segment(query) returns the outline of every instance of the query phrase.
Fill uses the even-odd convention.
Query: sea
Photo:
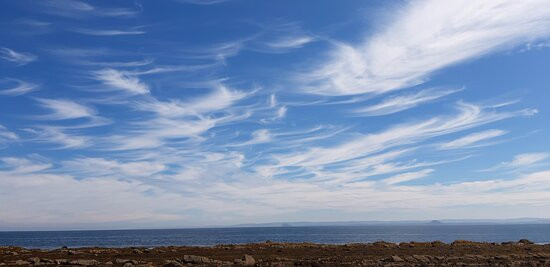
[[[167,246],[211,246],[219,244],[236,244],[262,242],[269,240],[276,242],[309,242],[331,244],[358,243],[381,241],[393,242],[424,241],[436,241],[451,242],[455,240],[468,240],[484,242],[494,242],[517,241],[521,239],[527,239],[540,244],[550,243],[550,224],[470,225],[379,225],[357,226],[311,226],[289,227],[250,227],[175,229],[125,230],[96,230],[74,231],[8,231],[0,232],[0,246],[19,246],[29,248],[52,249],[64,246],[73,247],[144,247]]]

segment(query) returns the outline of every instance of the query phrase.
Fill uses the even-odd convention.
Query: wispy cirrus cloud
[[[206,5],[210,5],[222,3],[229,1],[230,0],[176,0],[174,1],[187,4]]]
[[[21,95],[34,91],[38,88],[38,84],[36,84],[16,79],[6,79],[5,81],[9,82],[11,84],[15,83],[15,86],[10,87],[12,88],[4,89],[0,90],[0,95],[18,96]]]
[[[6,127],[0,124],[0,148],[3,143],[6,143],[10,141],[16,140],[19,138],[18,135],[13,132],[9,131]]]
[[[236,147],[247,146],[265,143],[272,141],[272,135],[269,130],[265,129],[260,129],[253,132],[252,132],[251,137],[249,140],[239,143],[231,144],[227,145],[231,147]]]
[[[167,168],[164,164],[154,162],[144,161],[121,162],[117,160],[112,160],[101,158],[91,158],[88,157],[84,158],[79,158],[62,162],[63,167],[68,171],[79,175],[94,176],[94,177],[110,175],[116,175],[121,177],[119,178],[128,177],[148,177],[164,170]]]
[[[106,138],[105,143],[109,144],[104,149],[117,150],[132,150],[153,148],[164,146],[168,143],[196,142],[204,140],[203,134],[214,127],[242,120],[249,116],[245,108],[236,113],[231,110],[232,105],[250,95],[250,93],[229,88],[222,84],[214,84],[210,93],[203,94],[199,97],[189,98],[185,101],[181,101],[174,99],[170,101],[161,101],[151,96],[133,102],[135,108],[152,116],[147,119],[134,122],[129,126],[129,130],[122,135],[113,135]]]
[[[34,61],[37,60],[38,57],[30,53],[17,52],[11,49],[4,47],[0,47],[0,58],[1,58],[7,61],[13,62],[19,66],[22,66]]]
[[[130,73],[109,68],[104,69],[93,72],[94,77],[105,85],[113,89],[121,90],[127,93],[132,94],[148,94],[150,91],[148,86],[140,80],[137,76]]]
[[[56,145],[55,149],[76,149],[88,147],[92,145],[92,141],[90,137],[67,132],[71,130],[66,130],[59,127],[44,126],[40,127],[23,129],[26,131],[34,135],[35,136],[27,141],[43,143],[52,144]]]
[[[378,116],[391,114],[395,113],[412,108],[438,99],[457,92],[463,89],[450,90],[446,90],[426,89],[418,92],[414,94],[407,94],[395,96],[390,97],[386,98],[379,103],[374,105],[364,107],[353,110],[353,113],[359,116]]]
[[[93,118],[97,116],[97,111],[92,108],[75,102],[71,100],[63,99],[48,99],[38,98],[37,100],[41,105],[43,107],[50,110],[51,113],[40,117],[41,119],[52,120],[63,120],[83,118]]]
[[[275,158],[284,165],[299,165],[312,166],[349,160],[363,156],[396,146],[415,143],[421,140],[425,140],[432,137],[439,136],[471,128],[496,121],[519,116],[530,116],[536,113],[536,110],[528,109],[510,112],[497,112],[486,110],[476,105],[464,103],[459,103],[458,106],[459,113],[453,116],[439,116],[415,123],[406,124],[393,126],[386,130],[378,133],[368,134],[354,139],[337,146],[329,148],[313,148],[308,151],[297,153],[293,155],[279,155]]]
[[[304,36],[297,36],[281,38],[272,42],[266,45],[275,49],[290,49],[299,48],[315,40],[315,38],[307,35],[302,35]]]
[[[51,168],[54,164],[39,161],[35,159],[20,158],[14,157],[4,157],[0,159],[3,164],[2,164],[4,168],[8,168],[10,173],[21,174],[27,174],[42,171]]]
[[[175,100],[168,102],[162,102],[153,98],[143,101],[138,102],[138,108],[145,111],[151,111],[166,117],[195,116],[210,112],[224,109],[232,105],[237,101],[249,96],[249,93],[237,90],[233,90],[222,84],[216,84],[214,89],[211,93],[186,101],[181,101]]]
[[[37,3],[43,7],[39,10],[48,14],[72,18],[104,17],[130,17],[134,16],[140,12],[139,6],[132,8],[104,7],[94,6],[88,2],[77,0],[47,0]]]
[[[378,94],[419,84],[423,82],[436,70],[497,51],[550,36],[550,4],[543,0],[523,2],[500,0],[473,3],[469,1],[460,0],[450,1],[425,0],[408,2],[397,12],[392,12],[390,24],[369,36],[365,42],[355,45],[343,43],[335,43],[335,48],[330,54],[330,59],[303,78],[308,92],[329,95]]]
[[[424,169],[424,170],[413,172],[409,172],[398,174],[382,180],[383,183],[388,184],[397,184],[414,180],[418,179],[423,178],[431,174],[434,170],[435,169]]]
[[[480,171],[486,172],[493,171],[506,171],[518,169],[523,169],[533,167],[549,158],[550,158],[550,153],[542,152],[536,153],[526,153],[515,155],[512,161],[502,162],[490,168],[485,169]]]
[[[73,29],[74,32],[83,34],[87,35],[100,36],[110,36],[129,35],[139,35],[144,34],[147,32],[140,30],[109,30],[89,29],[79,28],[77,29]]]
[[[468,147],[479,144],[479,142],[501,136],[508,132],[502,130],[496,129],[492,129],[484,131],[472,133],[457,139],[444,143],[440,145],[440,149],[456,149]]]

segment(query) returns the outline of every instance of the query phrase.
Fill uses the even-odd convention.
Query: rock
[[[0,263],[0,266],[5,266],[7,264],[3,263]]]
[[[50,264],[54,264],[55,262],[54,260],[43,258],[41,258],[40,261],[44,263]]]
[[[235,259],[234,262],[234,264],[238,265],[242,265],[243,264],[243,260],[241,259]]]
[[[14,251],[7,251],[3,253],[6,255],[11,255],[15,256],[19,254],[18,253]]]
[[[57,265],[67,265],[69,264],[69,260],[65,259],[56,259],[55,262]]]
[[[255,265],[256,261],[255,260],[252,256],[245,254],[243,259],[243,263],[246,267],[247,266]]]
[[[164,265],[162,266],[169,267],[179,267],[184,266],[184,265],[177,261],[173,260],[166,260]]]
[[[129,262],[132,264],[136,265],[137,263],[138,265],[137,261],[128,259],[122,259],[118,258],[114,260],[116,261],[115,262],[118,264],[123,264]]]
[[[428,263],[430,261],[426,256],[420,255],[413,255],[412,257],[418,261],[422,263]]]
[[[141,250],[137,249],[133,249],[132,252],[132,253],[136,254],[140,254],[143,253]]]
[[[206,257],[193,255],[184,255],[183,258],[183,262],[188,263],[196,263],[200,264],[207,263],[211,263],[212,261],[212,260]]]
[[[108,265],[113,265],[113,262],[109,261],[104,264]]]
[[[92,260],[86,259],[76,259],[78,260],[74,260],[70,261],[70,264],[74,265],[89,266],[99,265],[99,262],[96,260],[90,259]]]
[[[510,256],[504,255],[498,255],[493,257],[495,258],[493,259],[507,261],[511,260]]]
[[[394,255],[395,256],[390,256],[387,260],[387,261],[392,262],[404,262],[404,261],[401,257]]]
[[[518,243],[527,244],[534,244],[533,242],[527,239],[522,239],[518,241]]]
[[[474,242],[466,240],[456,240],[451,243],[452,246],[463,245],[470,245],[474,243]]]
[[[69,255],[73,255],[82,254],[82,252],[72,250],[68,250],[67,253]]]
[[[36,257],[32,257],[27,260],[27,261],[33,264],[39,264],[41,260],[39,259],[41,258]]]
[[[29,265],[30,263],[30,262],[23,260],[16,260],[15,263],[15,265]]]

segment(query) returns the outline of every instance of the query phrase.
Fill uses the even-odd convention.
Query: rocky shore
[[[0,247],[0,266],[18,266],[41,265],[57,266],[61,265],[82,266],[122,266],[126,267],[141,266],[302,266],[463,266],[550,266],[550,245],[537,245],[527,240],[521,240],[517,242],[491,243],[482,243],[459,240],[449,244],[438,242],[418,242],[396,243],[379,242],[360,244],[331,245],[307,243],[280,243],[267,241],[263,243],[236,245],[219,245],[212,247],[178,247],[172,246],[148,248],[139,247],[125,248],[62,248],[49,250],[29,249],[18,247]]]

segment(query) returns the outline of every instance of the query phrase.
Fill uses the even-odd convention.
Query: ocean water
[[[258,242],[263,242],[267,240],[283,242],[309,242],[333,244],[371,242],[382,240],[390,242],[423,241],[436,241],[451,242],[458,239],[493,242],[515,241],[525,238],[537,243],[550,243],[550,224],[520,224],[516,225],[431,225],[351,226],[287,227],[253,227],[231,228],[177,229],[143,230],[111,230],[77,231],[26,231],[0,232],[0,246],[20,246],[30,248],[58,248],[63,246],[74,247],[124,247],[128,246],[145,247],[176,245],[211,246],[218,244],[230,244]]]

